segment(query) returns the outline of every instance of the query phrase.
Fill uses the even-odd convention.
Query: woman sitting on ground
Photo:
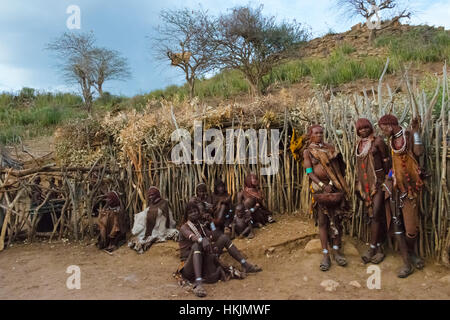
[[[259,181],[257,175],[252,173],[247,175],[244,182],[244,188],[238,195],[238,204],[243,204],[246,210],[249,210],[251,213],[253,222],[255,227],[261,227],[268,223],[274,223],[275,221],[272,216],[272,212],[271,212],[265,207],[263,194],[259,186]]]
[[[233,220],[233,210],[232,206],[231,195],[227,192],[226,187],[224,182],[220,180],[215,180],[214,192],[212,195],[212,200],[214,207],[214,222],[217,228],[226,234],[231,234],[231,228],[230,226]]]
[[[174,219],[167,200],[162,198],[159,189],[155,187],[150,187],[147,193],[148,203],[147,209],[142,212],[135,215],[134,224],[132,231],[133,237],[129,243],[129,247],[135,250],[140,254],[149,249],[155,242],[164,242],[171,239],[176,240],[178,237],[178,230],[175,229],[176,223]]]
[[[190,202],[187,205],[184,218],[185,223],[180,227],[180,256],[182,263],[178,271],[183,278],[194,283],[194,293],[199,297],[206,297],[206,292],[203,287],[203,283],[214,283],[221,279],[227,281],[226,268],[220,262],[219,257],[225,247],[231,256],[240,263],[245,273],[255,273],[263,270],[257,266],[253,265],[246,261],[242,254],[234,245],[228,236],[209,230],[206,223],[202,219],[200,211],[195,203]]]
[[[128,226],[126,214],[122,208],[119,196],[117,192],[113,191],[106,194],[106,206],[100,211],[97,224],[100,231],[100,233],[97,245],[100,249],[104,249],[109,252],[111,252],[117,249],[126,241],[126,234],[128,230]]]

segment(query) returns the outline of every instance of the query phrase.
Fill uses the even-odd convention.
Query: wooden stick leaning
[[[16,196],[12,203],[9,203],[9,200],[8,196],[9,195],[5,194],[6,199],[9,204],[8,207],[5,218],[3,224],[0,236],[0,252],[4,250],[4,241],[6,234],[7,225],[8,225],[12,209],[18,200],[21,196],[25,189],[21,189]]]

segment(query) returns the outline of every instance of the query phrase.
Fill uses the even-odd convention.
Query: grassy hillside
[[[0,143],[6,144],[17,143],[21,140],[42,136],[51,135],[58,126],[64,124],[67,120],[79,118],[87,118],[88,114],[83,107],[83,102],[81,97],[77,95],[69,93],[57,93],[37,92],[31,88],[24,88],[18,94],[8,93],[0,93]],[[94,107],[96,113],[101,114],[115,109],[126,108],[132,108],[141,109],[146,105],[147,97],[141,96],[136,96],[132,98],[111,96],[107,92],[104,98],[95,100]]]
[[[373,48],[381,47],[386,49],[387,54],[380,56],[370,56],[361,52],[372,50],[365,41],[362,47],[356,47],[344,41],[325,58],[313,57],[305,57],[292,60],[278,66],[268,75],[264,79],[264,88],[276,84],[282,84],[287,85],[303,81],[309,76],[314,84],[337,86],[363,78],[378,79],[383,70],[388,55],[391,62],[387,74],[401,70],[402,63],[411,62],[420,65],[424,63],[449,61],[450,55],[450,31],[424,26],[416,26],[403,33],[388,33],[382,34],[376,39]],[[238,71],[226,70],[208,80],[198,80],[196,94],[200,99],[210,97],[230,98],[243,93],[247,93],[249,88],[242,74]],[[165,89],[151,92],[150,96],[157,98],[161,97],[170,98],[176,97],[182,100],[188,96],[188,85],[181,86],[170,86]]]
[[[407,27],[406,31],[381,33],[371,47],[357,36],[339,35],[328,35],[321,39],[315,39],[311,42],[319,43],[321,50],[328,53],[320,56],[308,51],[308,44],[299,57],[286,62],[274,68],[263,80],[263,87],[268,90],[282,86],[288,89],[293,84],[303,82],[311,85],[338,86],[361,79],[379,79],[388,55],[391,61],[387,74],[400,74],[401,67],[406,63],[412,63],[426,75],[429,63],[450,61],[450,31],[425,26]],[[33,89],[26,88],[16,94],[5,93],[0,94],[0,143],[15,143],[21,140],[51,134],[57,126],[64,124],[67,120],[75,118],[84,118],[88,116],[82,105],[82,97],[67,93],[53,93],[37,92]],[[196,94],[200,100],[211,98],[225,100],[247,95],[249,91],[249,87],[242,73],[236,70],[225,70],[210,79],[199,79],[196,84]],[[140,110],[145,107],[148,99],[170,99],[185,100],[189,95],[188,85],[177,86],[173,85],[161,90],[155,90],[146,95],[137,96],[130,98],[113,96],[106,94],[104,98],[95,100],[94,112],[99,115],[108,111],[134,108]],[[423,76],[423,87],[428,95],[434,93],[426,91],[431,87],[432,79]],[[332,44],[328,37],[333,37],[340,40],[334,42],[331,51],[326,48]]]

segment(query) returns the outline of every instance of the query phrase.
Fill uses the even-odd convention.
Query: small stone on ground
[[[332,291],[336,291],[336,289],[339,285],[339,283],[333,280],[329,279],[330,280],[324,280],[320,285],[325,288],[325,291],[332,292]]]

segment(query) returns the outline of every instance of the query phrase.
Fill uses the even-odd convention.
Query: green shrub
[[[330,58],[332,59],[326,60],[311,60],[310,65],[311,74],[315,83],[323,85],[332,85],[336,86],[345,83],[350,82],[365,76],[365,72],[364,67],[360,62],[349,58],[342,58],[338,59],[335,57]]]
[[[225,70],[211,78],[205,79],[197,80],[195,84],[195,95],[201,98],[213,97],[228,98],[235,96],[240,93],[248,91],[248,85],[244,77],[240,71],[236,70]],[[189,97],[189,88],[187,84],[180,86],[172,85],[167,87],[163,90],[157,90],[153,91],[149,94],[149,98],[176,98],[182,100]]]
[[[350,54],[356,51],[356,49],[351,45],[347,43],[345,43],[343,44],[335,50],[335,53],[339,54],[346,55]]]
[[[30,100],[35,98],[35,89],[31,88],[24,87],[20,92],[18,98],[23,101],[23,100],[28,99]]]
[[[384,59],[372,57],[369,57],[363,60],[363,61],[365,73],[366,76],[371,79],[379,79],[381,76],[385,66],[386,61]],[[388,67],[387,73],[391,73],[393,69],[390,63]]]
[[[434,28],[426,26],[419,26],[401,35],[381,35],[376,40],[376,46],[388,46],[389,48],[391,56],[395,56],[402,61],[433,62],[442,62],[450,59],[450,31],[434,29]]]
[[[225,70],[209,79],[199,80],[196,84],[196,94],[199,98],[214,97],[218,97],[227,99],[237,95],[244,92],[248,92],[249,87],[245,78],[242,73],[238,70]]]
[[[68,93],[54,93],[38,92],[31,88],[24,88],[18,94],[6,93],[0,94],[0,142],[5,143],[14,143],[24,139],[51,134],[58,125],[62,125],[67,119],[79,118],[83,118],[87,116],[87,112],[82,108],[82,101],[81,97]]]
[[[434,75],[428,75],[422,79],[420,83],[420,87],[425,93],[427,97],[430,102],[434,95],[438,82],[438,78]],[[437,98],[436,102],[433,108],[433,114],[435,118],[440,117],[442,106],[442,102],[443,92],[442,87],[443,83],[440,80],[440,87]],[[445,104],[449,109],[448,95],[445,98]],[[447,79],[448,82],[447,87],[450,86],[450,78]]]
[[[348,52],[348,49],[341,49],[344,47],[340,47],[332,53],[328,59],[313,59],[308,61],[307,64],[314,82],[321,85],[331,85],[336,86],[363,78],[378,79],[382,74],[385,64],[385,60],[381,58],[371,57],[365,57],[358,60],[349,56],[344,52]],[[392,73],[395,68],[394,66],[390,65],[386,73]]]
[[[311,72],[308,65],[304,61],[300,60],[294,60],[296,61],[291,61],[280,65],[274,68],[271,73],[263,77],[264,87],[274,83],[282,83],[291,84],[296,83],[300,81],[306,76],[310,75]]]
[[[0,143],[5,144],[10,144],[17,143],[21,140],[19,140],[21,134],[23,134],[22,130],[21,130],[16,127],[9,126],[5,126],[2,124],[0,124]]]
[[[46,127],[53,126],[59,124],[63,118],[63,113],[60,108],[52,107],[47,107],[40,110],[38,120],[40,125]]]

